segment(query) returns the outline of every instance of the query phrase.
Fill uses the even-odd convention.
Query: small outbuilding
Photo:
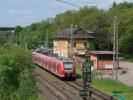
[[[92,63],[92,69],[98,70],[102,70],[111,69],[113,68],[113,51],[90,51],[90,59]],[[75,53],[74,57],[75,65],[77,66],[81,66],[82,68],[82,64],[85,60],[85,52],[84,54],[76,53]]]
[[[91,51],[90,54],[91,55],[90,58],[92,62],[92,67],[95,69],[99,70],[112,69],[113,67],[113,51]]]

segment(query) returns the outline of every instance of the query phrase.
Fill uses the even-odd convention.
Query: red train
[[[32,53],[33,63],[34,63],[49,71],[54,74],[62,78],[66,78],[64,77],[71,78],[75,78],[76,71],[73,61],[69,59],[64,59],[60,60],[54,57],[52,57],[48,55],[36,52],[34,52]]]

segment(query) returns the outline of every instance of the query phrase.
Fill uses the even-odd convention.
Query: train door
[[[52,69],[55,74],[56,72],[56,62],[54,60],[53,64]]]
[[[45,58],[43,58],[43,66],[45,69]]]
[[[43,68],[43,57],[41,57],[41,65]]]
[[[57,74],[57,61],[55,64],[55,71]]]
[[[57,73],[60,74],[60,63],[57,63]]]
[[[34,53],[32,56],[32,59],[33,63],[37,63],[37,57]]]

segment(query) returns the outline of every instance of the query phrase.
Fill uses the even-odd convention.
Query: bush
[[[31,56],[31,52],[19,46],[15,45],[8,45],[10,44],[6,45],[2,48],[0,48],[0,100],[32,100],[36,100],[37,96],[37,91],[36,84],[34,78],[32,74],[32,72],[34,68],[32,62]]]

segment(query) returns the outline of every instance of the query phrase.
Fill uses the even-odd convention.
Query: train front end
[[[64,63],[65,77],[68,78],[75,78],[76,70],[72,60],[67,60],[63,61]]]

